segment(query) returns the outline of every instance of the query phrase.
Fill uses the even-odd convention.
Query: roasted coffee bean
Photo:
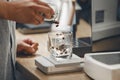
[[[62,51],[65,52],[67,50],[65,49]]]
[[[54,49],[54,47],[51,48]]]
[[[67,54],[67,51],[64,53]]]
[[[57,47],[56,50],[59,50]]]
[[[60,26],[58,25],[57,23],[56,27]]]
[[[63,44],[59,46],[59,50],[62,51],[65,47],[65,45]]]
[[[56,35],[58,36],[60,34],[57,33]]]

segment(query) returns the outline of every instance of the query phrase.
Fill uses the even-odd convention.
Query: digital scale
[[[43,72],[47,74],[58,73],[71,72],[76,71],[80,71],[83,67],[85,72],[88,76],[89,76],[95,80],[120,80],[120,52],[106,52],[102,53],[103,52],[99,53],[93,53],[85,54],[85,55],[84,59],[81,58],[74,54],[73,55],[71,59],[69,60],[58,62],[51,58],[50,56],[46,57],[41,56],[35,59],[35,63],[38,68],[39,69]],[[84,62],[84,66],[83,64]]]
[[[97,53],[87,54],[85,55],[85,59],[84,64],[85,62],[84,67],[84,71],[91,77],[95,80],[120,80],[120,52],[105,52],[103,53]]]
[[[47,22],[42,23],[44,24],[34,25],[30,24],[26,24],[16,23],[17,30],[22,33],[25,34],[32,34],[35,33],[33,34],[38,33],[42,33],[49,32],[51,29],[51,24]]]
[[[51,56],[48,56],[44,57],[46,56],[41,56],[35,59],[35,63],[38,68],[39,69],[43,72],[47,74],[60,73],[68,72],[79,71],[81,70],[81,66],[80,63],[84,61],[79,57],[77,55],[73,54],[71,59],[67,59],[62,61],[58,61],[54,60]]]

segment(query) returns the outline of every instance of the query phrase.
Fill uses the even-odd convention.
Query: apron
[[[16,54],[15,56],[16,52],[16,48],[15,33],[15,22],[7,20],[1,19],[0,20],[0,80],[15,80],[15,71],[16,73],[15,68],[15,60]]]

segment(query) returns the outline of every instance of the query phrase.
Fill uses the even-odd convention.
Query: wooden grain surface
[[[20,39],[26,38],[28,37],[33,39],[38,42],[39,42],[39,49],[36,53],[36,54],[32,56],[28,55],[30,56],[23,55],[19,55],[21,56],[17,57],[17,69],[25,76],[30,80],[91,80],[84,72],[83,70],[82,70],[78,72],[65,73],[61,74],[57,74],[47,75],[42,72],[39,70],[37,68],[35,64],[34,58],[35,60],[35,58],[40,56],[41,55],[45,55],[43,56],[49,55],[49,52],[47,50],[47,33],[39,34],[24,35],[20,33],[17,31],[16,30],[16,34],[17,38],[22,38]]]

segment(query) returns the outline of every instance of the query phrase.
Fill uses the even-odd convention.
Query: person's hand
[[[4,17],[3,18],[15,21],[21,23],[37,24],[39,24],[43,22],[44,20],[44,18],[50,19],[54,14],[54,12],[52,8],[46,3],[42,2],[39,0],[20,0],[18,1],[5,2],[7,3],[4,5],[4,11],[3,9],[4,13]],[[44,14],[44,17],[39,14],[42,13]]]
[[[30,39],[23,39],[25,40],[18,41],[17,46],[17,53],[24,52],[30,54],[34,54],[38,49],[38,43],[33,41]]]

